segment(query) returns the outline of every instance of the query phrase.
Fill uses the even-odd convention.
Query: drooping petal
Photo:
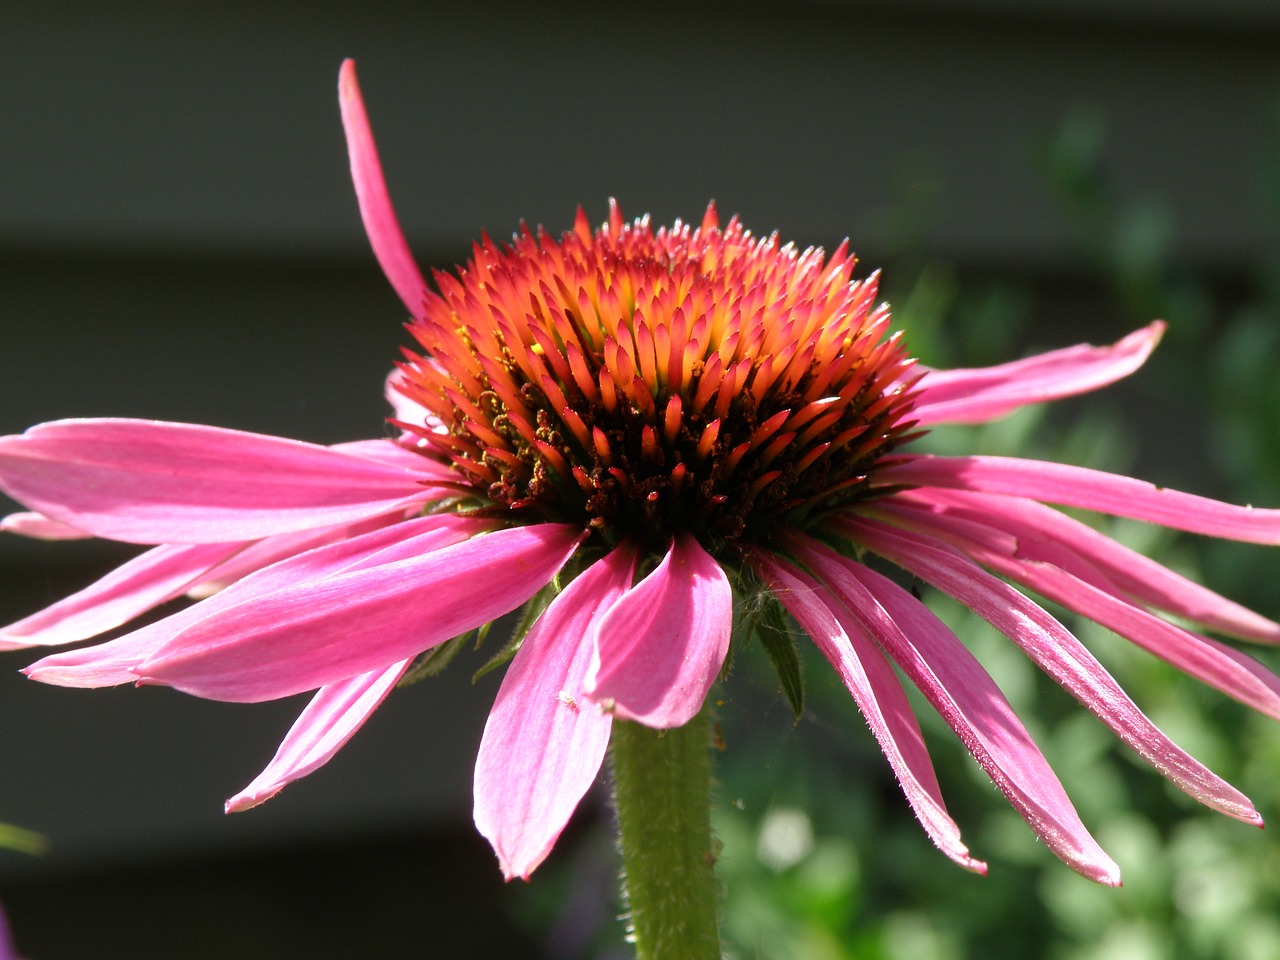
[[[1261,820],[1249,799],[1172,743],[1137,707],[1105,669],[1065,627],[1023,594],[985,571],[951,547],[937,541],[872,520],[844,516],[837,524],[854,540],[965,604],[1016,643],[1033,661],[1175,785],[1209,807],[1246,822],[1261,824]]]
[[[890,580],[814,542],[791,538],[798,557],[823,579],[931,703],[1010,802],[1055,854],[1086,877],[1111,886],[1119,883],[1119,870],[1084,827],[1060,782],[997,686],[967,648],[921,603]]]
[[[237,551],[237,544],[197,544],[193,545],[168,545],[156,547],[129,561],[82,590],[0,630],[0,650],[19,649],[36,645],[55,645],[80,641],[114,628],[166,602],[182,595],[215,565]]]
[[[1163,335],[1166,325],[1163,321],[1156,321],[1109,346],[1079,345],[992,367],[971,369],[929,370],[919,382],[918,397],[912,417],[922,425],[942,423],[979,423],[992,420],[1022,406],[1068,397],[1098,389],[1129,375],[1142,366]]]
[[[830,662],[852,694],[896,776],[908,802],[928,836],[942,852],[966,869],[983,874],[987,865],[973,858],[960,838],[960,830],[946,810],[929,755],[915,717],[898,680],[883,655],[859,627],[850,632],[829,606],[832,600],[824,588],[808,576],[759,551],[751,557],[754,566],[772,592],[808,634]]]
[[[376,146],[359,86],[354,61],[347,58],[340,67],[339,100],[348,149],[352,177],[364,226],[375,255],[385,275],[412,316],[420,316],[426,284],[409,248],[390,200]]]
[[[550,851],[579,802],[596,777],[606,751],[613,717],[585,699],[583,682],[594,650],[596,629],[610,606],[631,587],[636,558],[634,549],[624,544],[583,572],[556,597],[529,632],[508,669],[485,726],[474,774],[474,818],[478,831],[492,843],[506,879],[527,878]]]
[[[589,697],[621,717],[661,729],[682,726],[698,713],[725,660],[732,628],[732,589],[723,570],[692,536],[682,533],[676,537],[669,552],[652,572],[615,602],[599,624],[597,651],[584,685]]]
[[[226,588],[177,613],[108,642],[46,657],[24,670],[31,679],[62,686],[95,687],[137,682],[137,666],[184,630],[211,616],[241,604],[250,604],[287,588],[315,587],[336,574],[366,565],[426,552],[469,538],[489,528],[484,522],[448,515],[436,515],[418,518],[316,548],[275,562],[237,579]]]
[[[1104,626],[1188,674],[1267,715],[1280,720],[1280,679],[1263,665],[1231,647],[1172,624],[1129,601],[1106,577],[1088,570],[1083,578],[1072,572],[1074,555],[1057,543],[1015,538],[974,519],[918,510],[908,503],[883,506],[899,523],[944,540],[977,562]]]
[[[317,581],[297,584],[214,613],[179,633],[136,668],[141,680],[165,684],[204,698],[245,702],[269,700],[312,689],[413,656],[456,635],[489,622],[519,606],[549,581],[572,554],[584,534],[571,525],[546,524],[501,530],[420,554],[366,563]]]
[[[877,468],[875,484],[929,486],[1017,496],[1151,522],[1174,529],[1247,542],[1280,546],[1280,510],[1237,506],[1157,486],[1144,481],[1080,467],[1016,458],[984,456],[947,457],[915,454]]]
[[[0,488],[16,500],[49,517],[101,537],[137,543],[218,543],[250,540],[290,531],[350,522],[394,510],[427,497],[417,477],[402,458],[396,465],[294,440],[200,425],[121,419],[57,421],[33,427],[24,434],[0,437]]]
[[[1138,607],[1128,604],[1048,563],[1028,561],[1020,565],[1012,565],[1007,575],[1066,607],[1107,627],[1180,670],[1274,719],[1280,719],[1280,678],[1257,661],[1225,644],[1180,628]]]
[[[981,521],[1012,535],[1021,543],[1051,544],[1075,556],[1075,561],[1064,563],[1063,568],[1088,579],[1087,571],[1104,578],[1137,601],[1234,636],[1269,643],[1280,643],[1280,625],[1177,573],[1055,509],[1025,498],[951,490],[922,488],[902,492],[892,497],[894,504],[919,504],[929,509]]]
[[[34,512],[18,512],[0,518],[0,530],[35,539],[50,540],[70,540],[90,538],[94,535]]]
[[[229,813],[247,810],[271,798],[290,783],[308,775],[327,763],[360,728],[393,689],[412,661],[406,659],[387,668],[373,671],[321,687],[290,729],[270,763],[249,785],[226,802],[225,811]]]

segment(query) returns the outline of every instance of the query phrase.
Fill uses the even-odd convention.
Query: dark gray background
[[[1262,174],[1280,98],[1280,8],[1270,3],[916,1],[909,3],[818,3],[579,5],[361,3],[348,5],[100,3],[6,4],[0,45],[0,433],[63,416],[122,415],[198,421],[331,443],[381,433],[381,381],[403,342],[402,309],[367,250],[350,188],[335,93],[340,59],[355,56],[395,202],[423,266],[459,262],[481,227],[505,237],[522,218],[562,230],[580,202],[596,222],[616,195],[627,214],[697,218],[710,197],[758,231],[830,246],[847,236],[871,264],[901,241],[888,207],[918,198],[929,210],[923,247],[965,269],[1066,285],[1076,251],[1028,158],[1065,114],[1086,103],[1109,118],[1108,172],[1123,195],[1163,197],[1179,223],[1178,256],[1226,278],[1271,237],[1260,209]],[[20,924],[40,898],[97,897],[130,870],[150,896],[217,862],[235,876],[264,874],[262,849],[296,859],[286,887],[326,869],[289,851],[353,842],[358,850],[441,850],[478,863],[480,898],[498,893],[497,872],[467,828],[471,762],[496,677],[470,687],[467,668],[395,696],[331,766],[257,811],[227,819],[219,807],[267,761],[301,702],[247,707],[207,703],[162,690],[63,691],[28,683],[13,672],[32,658],[17,653],[0,672],[0,818],[48,833],[53,847],[38,860],[0,852],[0,877]],[[0,537],[0,620],[10,621],[67,592],[127,554],[103,545],[40,544]],[[1080,291],[1080,324],[1065,324],[1058,339],[1122,334]],[[359,888],[381,890],[410,867],[389,851]],[[144,955],[103,938],[93,955]],[[46,940],[41,956],[78,955],[60,941]],[[443,956],[487,955],[478,941]],[[301,942],[276,918],[282,942]],[[279,943],[259,955],[293,956]]]

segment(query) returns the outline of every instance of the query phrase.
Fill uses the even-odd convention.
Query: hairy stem
[[[716,882],[713,869],[715,857],[710,822],[710,757],[709,720],[706,708],[683,728],[655,730],[633,722],[615,722],[611,740],[615,799],[624,871],[623,889],[637,960],[720,960]]]

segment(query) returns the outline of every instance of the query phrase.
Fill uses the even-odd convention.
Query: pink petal
[[[370,518],[356,523],[276,535],[247,544],[223,562],[213,567],[187,590],[187,595],[193,599],[203,600],[256,572],[266,567],[324,546],[341,542],[347,544],[343,552],[353,549],[361,550],[365,541],[358,539],[367,533],[404,523],[406,519],[396,514]],[[386,535],[394,540],[408,536],[408,530],[402,527],[399,531]]]
[[[596,629],[611,605],[631,587],[636,558],[634,549],[624,544],[583,572],[553,601],[527,635],[506,674],[486,725],[474,773],[475,826],[492,843],[506,878],[527,878],[548,854],[582,798],[597,776],[609,739],[613,718],[585,699],[584,680],[596,642]]]
[[[1016,575],[1012,572],[1007,574],[1047,597],[1107,627],[1180,670],[1275,719],[1280,719],[1280,678],[1261,664],[1229,646],[1178,627],[1142,609],[1126,603],[1050,564],[1027,560]]]
[[[235,552],[237,544],[199,544],[156,547],[129,561],[84,589],[32,615],[0,629],[0,650],[19,649],[35,645],[54,645],[79,641],[114,628],[184,593],[213,566]]]
[[[620,717],[658,728],[681,727],[698,713],[727,653],[732,625],[732,590],[724,571],[690,534],[680,534],[659,566],[615,603],[599,624],[597,654],[585,682],[587,695]]]
[[[1115,632],[1191,676],[1275,719],[1280,719],[1280,678],[1256,661],[1225,645],[1175,626],[1126,600],[1104,577],[1092,582],[1068,572],[1073,556],[1058,544],[1016,539],[973,520],[919,511],[899,506],[892,508],[894,515],[912,527],[948,541],[972,559]]]
[[[1247,542],[1280,545],[1280,510],[1236,506],[1156,486],[1144,481],[1080,467],[1014,458],[978,456],[958,457],[916,455],[876,468],[876,485],[930,486],[1018,496],[1151,522],[1171,528]]]
[[[501,530],[403,559],[396,550],[319,581],[297,584],[214,613],[179,633],[136,668],[140,678],[211,699],[250,702],[273,699],[312,689],[413,656],[445,640],[490,621],[520,605],[546,584],[571,556],[584,534],[571,525],[544,524]]]
[[[984,521],[1024,542],[1055,544],[1060,551],[1069,551],[1074,557],[1062,566],[1085,579],[1103,577],[1133,599],[1231,635],[1269,643],[1280,643],[1280,624],[1242,606],[1169,569],[1055,509],[1027,499],[954,490],[916,489],[893,495],[894,504],[915,503],[958,516]]]
[[[452,466],[423,453],[406,447],[395,441],[383,438],[363,440],[334,444],[329,448],[347,454],[377,461],[388,466],[401,468],[413,482],[430,489],[433,482],[457,484],[459,476]]]
[[[987,573],[964,556],[940,542],[867,519],[844,517],[837,523],[853,540],[886,558],[968,606],[1020,646],[1033,661],[1175,785],[1211,808],[1246,822],[1261,823],[1261,818],[1247,798],[1172,743],[1136,706],[1103,667],[1072,634],[1046,612],[1011,586]]]
[[[16,512],[0,519],[0,530],[35,539],[50,540],[70,540],[91,538],[92,534],[48,518],[36,512]]]
[[[922,604],[891,581],[817,543],[796,537],[791,539],[798,557],[822,578],[932,704],[1023,818],[1059,858],[1090,879],[1113,886],[1119,884],[1119,870],[1082,825],[1062,786],[998,687],[965,646]]]
[[[1163,321],[1156,321],[1109,346],[1080,345],[993,367],[941,371],[929,370],[919,382],[919,397],[912,415],[922,426],[940,423],[980,423],[994,419],[1022,406],[1048,401],[1096,390],[1129,375],[1142,366],[1163,335],[1166,325]]]
[[[419,317],[426,284],[409,249],[397,217],[392,206],[356,74],[354,60],[346,59],[341,66],[339,82],[340,107],[347,143],[352,177],[364,226],[375,255],[385,275],[411,314]]]
[[[464,540],[488,528],[482,522],[449,515],[436,515],[418,518],[298,554],[248,574],[214,595],[163,619],[108,642],[43,658],[24,671],[32,680],[66,686],[95,687],[137,682],[137,666],[184,630],[215,614],[241,604],[250,604],[287,588],[322,590],[323,581],[337,574],[394,558],[411,556]]]
[[[226,813],[247,810],[271,798],[288,784],[310,774],[327,763],[360,728],[391,691],[409,666],[411,660],[405,660],[386,668],[376,670],[325,686],[318,691],[290,729],[271,762],[246,788],[226,802]]]
[[[832,607],[840,606],[819,583],[760,551],[752,555],[753,565],[774,594],[823,652],[852,694],[894,772],[908,802],[928,836],[942,852],[966,869],[985,874],[986,864],[973,858],[960,838],[960,830],[946,810],[929,755],[911,707],[893,671],[878,648],[861,627],[841,619]]]
[[[0,908],[0,960],[21,960],[13,941],[9,923],[2,906]]]
[[[117,419],[60,421],[33,427],[24,434],[0,438],[0,489],[39,513],[98,536],[138,543],[217,543],[248,540],[301,529],[351,522],[401,508],[426,497],[416,474],[401,463],[393,465],[303,442],[200,425]]]
[[[37,661],[22,671],[32,680],[58,686],[85,688],[105,687],[137,682],[138,678],[134,671],[137,665],[165,642],[170,634],[163,629],[185,614],[188,620],[196,619],[185,610],[155,624],[136,630],[110,641],[54,654]]]

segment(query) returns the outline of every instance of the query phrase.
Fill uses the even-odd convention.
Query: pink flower
[[[21,960],[15,946],[7,917],[2,907],[0,907],[0,960]]]
[[[5,519],[4,528],[32,537],[98,536],[153,546],[97,583],[0,631],[6,648],[73,643],[115,628],[177,596],[198,599],[184,610],[100,644],[47,656],[27,669],[33,679],[78,687],[145,681],[224,701],[258,701],[316,690],[271,764],[226,806],[247,809],[324,764],[354,734],[418,658],[530,601],[541,611],[511,660],[485,729],[475,771],[475,819],[508,876],[527,877],[545,857],[600,768],[615,720],[679,727],[699,711],[728,654],[736,590],[767,591],[812,638],[856,699],[924,829],[946,856],[980,873],[947,809],[896,668],[918,687],[1045,844],[1082,875],[1115,885],[1120,871],[1080,822],[1062,786],[991,678],[944,624],[905,589],[855,558],[876,555],[977,611],[1171,781],[1211,808],[1259,824],[1251,802],[1177,747],[1147,719],[1084,646],[1014,583],[1096,621],[1255,709],[1280,718],[1280,681],[1255,661],[1162,615],[1237,637],[1275,644],[1280,626],[1134,553],[1044,503],[1070,506],[1265,545],[1280,542],[1280,511],[1236,507],[1083,468],[1000,457],[940,457],[910,452],[911,441],[932,424],[985,422],[1022,406],[1097,389],[1137,370],[1161,337],[1157,322],[1108,347],[1079,346],[988,369],[932,371],[915,366],[876,300],[876,277],[854,281],[848,252],[797,251],[708,212],[699,227],[625,223],[617,209],[594,231],[582,215],[561,239],[525,229],[506,247],[484,238],[467,267],[426,284],[406,246],[387,193],[351,62],[341,72],[340,97],[359,206],[377,259],[412,316],[408,329],[418,343],[387,382],[401,437],[328,447],[204,426],[128,420],[64,420],[0,439],[0,488],[32,511]]]

